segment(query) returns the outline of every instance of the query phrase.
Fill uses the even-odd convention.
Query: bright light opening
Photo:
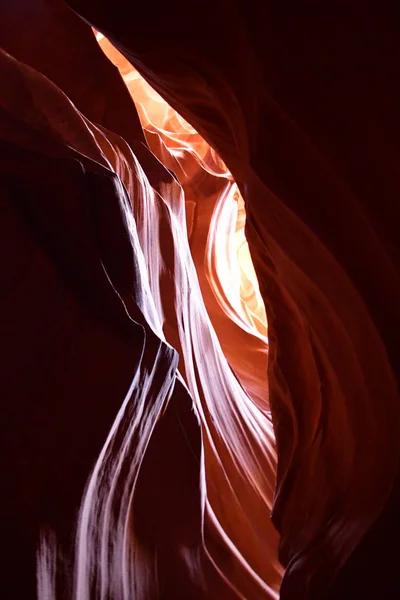
[[[204,197],[204,201],[209,201],[210,194],[209,190],[214,188],[214,205],[209,227],[209,233],[205,251],[204,268],[215,296],[223,311],[240,327],[264,339],[267,345],[267,321],[264,307],[245,234],[245,205],[238,188],[226,166],[216,153],[188,122],[183,119],[141,76],[132,66],[111,44],[103,35],[97,32],[96,38],[103,51],[119,70],[136,105],[141,123],[151,150],[162,163],[176,174],[185,192],[187,214],[191,216],[194,200]],[[192,235],[193,219],[188,219],[188,236]]]

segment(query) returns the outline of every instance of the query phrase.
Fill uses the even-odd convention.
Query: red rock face
[[[123,0],[111,2],[70,1],[72,8],[110,40],[139,74],[203,137],[205,153],[181,150],[178,142],[145,117],[143,99],[133,93],[140,115],[123,80],[133,69],[120,63],[121,74],[103,54],[90,27],[64,5],[54,1],[25,0],[12,7],[7,5],[0,29],[2,87],[0,91],[2,274],[3,403],[2,480],[4,598],[17,598],[209,599],[290,599],[398,597],[394,548],[399,535],[398,506],[399,411],[398,382],[399,283],[396,194],[399,190],[397,91],[394,84],[395,26],[366,15],[285,15],[268,6],[264,14],[252,4],[208,2],[191,14],[180,3],[132,6]],[[232,233],[246,210],[246,235],[268,321],[268,362],[265,334],[255,324],[257,287],[251,287],[253,302],[228,286],[224,271],[239,263],[232,253]]]

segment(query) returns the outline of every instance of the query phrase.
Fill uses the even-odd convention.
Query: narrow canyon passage
[[[189,8],[178,0],[158,6],[126,0],[22,0],[14,5],[0,0],[0,146],[1,266],[2,414],[1,463],[2,598],[52,600],[337,600],[399,597],[395,555],[400,528],[399,505],[400,410],[398,345],[400,293],[397,198],[400,191],[399,92],[394,81],[400,26],[382,15],[335,10],[285,11],[269,3],[211,0]]]
[[[143,253],[145,271],[155,311],[149,319],[158,335],[165,338],[179,353],[179,371],[187,385],[200,420],[203,442],[205,486],[204,551],[227,588],[222,593],[238,597],[249,594],[264,597],[277,597],[282,571],[277,555],[278,536],[269,517],[272,508],[276,469],[276,453],[267,392],[267,327],[265,311],[244,233],[244,206],[239,191],[226,167],[204,140],[161,99],[105,38],[97,34],[100,46],[119,69],[135,102],[150,148],[163,165],[176,177],[182,189],[168,173],[169,182],[157,181],[151,189],[144,172],[136,171],[136,182],[132,176],[132,157],[118,145],[116,154],[110,146],[99,144],[111,166],[125,184],[131,199],[138,239]],[[215,574],[206,576],[204,593],[209,597],[222,591],[213,590]],[[140,491],[141,469],[135,495],[148,502],[147,494],[160,492]],[[154,486],[154,467],[148,460],[149,485]],[[155,592],[150,590],[139,592],[144,596]],[[159,460],[155,449],[154,462]],[[92,550],[86,546],[85,555]],[[200,563],[196,566],[207,571]]]

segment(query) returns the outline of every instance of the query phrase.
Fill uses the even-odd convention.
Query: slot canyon
[[[163,1],[103,0],[0,0],[0,138],[2,409],[1,462],[1,600],[400,600],[398,549],[400,534],[400,352],[398,348],[400,329],[400,87],[397,81],[400,52],[400,21],[385,8],[312,2],[292,6],[252,0]]]

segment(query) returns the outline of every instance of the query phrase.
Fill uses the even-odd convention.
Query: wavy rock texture
[[[37,582],[39,597],[142,599],[318,598],[396,597],[395,552],[399,529],[398,506],[399,411],[398,382],[399,282],[396,195],[399,191],[397,94],[392,76],[396,46],[395,27],[378,15],[322,14],[314,7],[306,19],[294,11],[289,16],[267,4],[265,12],[250,3],[207,2],[189,17],[187,6],[176,2],[157,7],[117,1],[70,0],[70,6],[113,43],[135,70],[120,62],[121,75],[102,53],[89,26],[56,0],[26,0],[13,7],[7,5],[0,28],[2,88],[0,94],[2,245],[2,331],[6,349],[1,377],[4,398],[2,454],[4,532],[4,598],[34,598],[36,591],[36,550],[39,539]],[[238,268],[233,233],[243,220],[246,211],[246,235],[268,319],[268,387],[266,377],[266,328],[256,288],[246,288],[246,270],[237,272],[232,289],[226,277],[227,266]],[[137,72],[183,117],[188,137],[178,139],[147,114]],[[184,138],[195,152],[180,147]],[[136,101],[144,132],[128,87]]]

